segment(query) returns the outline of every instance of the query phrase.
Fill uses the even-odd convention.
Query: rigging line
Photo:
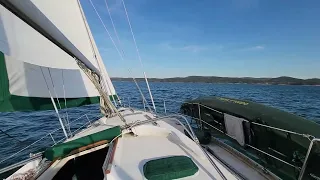
[[[115,26],[114,23],[110,10],[108,5],[107,0],[105,0],[105,4],[109,15],[112,26],[117,39],[118,43],[120,47],[120,49],[122,52],[123,57],[125,57],[125,54],[123,49],[122,44],[119,37]],[[142,97],[142,100],[146,103],[149,110],[150,112],[151,110],[151,109],[144,96],[141,89],[136,80],[133,76],[132,74],[133,74],[131,70],[129,68],[127,69],[130,75],[131,73],[132,77],[132,78],[139,92]],[[124,60],[123,58],[122,60]]]
[[[122,61],[124,61],[124,57],[123,56],[120,52],[113,39],[109,31],[103,21],[100,15],[94,5],[92,1],[93,0],[89,0],[94,10],[103,26],[108,35],[117,51]],[[141,90],[135,79],[133,78],[136,85],[143,99],[146,101],[146,99],[145,99]],[[128,68],[128,70],[131,75],[131,72]],[[147,102],[146,104],[148,104]]]
[[[92,0],[89,0],[91,4],[94,9],[94,10],[103,26],[109,37],[117,51],[121,59],[123,60],[123,57],[115,43],[112,37],[111,36],[110,32],[109,31],[103,21],[100,15],[92,2]]]
[[[102,77],[104,77],[104,75],[102,71],[102,67],[101,69],[100,64],[98,61],[96,50],[94,46],[93,38],[90,34],[90,29],[87,22],[83,11],[81,7],[81,4],[79,0],[77,0],[78,6],[80,10],[84,24],[86,28],[88,37],[89,37],[91,48],[93,54],[98,66],[99,70],[101,71]],[[117,103],[114,97],[113,97],[111,89],[106,81],[102,80],[102,89],[107,92],[107,93],[109,96],[108,91],[109,89],[110,93],[110,94],[115,105],[117,106]],[[105,78],[101,78],[103,79]],[[108,90],[106,89],[108,88]]]
[[[130,29],[133,39],[136,49],[137,53],[140,63],[142,70],[144,69],[143,66],[141,57],[139,51],[136,41],[133,31],[130,21],[129,16],[127,12],[126,6],[125,5],[124,0],[122,0],[122,2],[125,12],[127,19]],[[144,76],[147,86],[149,92],[150,98],[151,99],[154,110],[156,111],[156,109],[152,94],[147,78],[145,71],[143,71]]]
[[[53,80],[50,69],[48,68],[47,67],[49,74],[50,78],[54,93],[56,97],[56,99],[58,103],[59,109],[61,110],[62,109],[59,98],[58,97],[57,92],[56,92]],[[65,124],[64,125],[65,127],[67,123],[68,125],[66,118],[65,117],[61,118],[63,119]]]
[[[66,138],[67,140],[68,138],[68,136],[64,126],[61,119],[60,115],[56,106],[56,104],[53,98],[50,90],[46,79],[41,66],[39,67],[40,69],[42,74],[47,88],[50,96],[51,101],[56,113],[60,123],[61,127]]]
[[[118,43],[122,52],[123,56],[125,56],[125,54],[121,44],[121,41],[120,40],[114,24],[114,22],[111,15],[110,10],[108,5],[107,0],[105,0],[105,4],[110,18],[111,23],[113,27],[114,32],[116,36]]]
[[[104,28],[112,42],[121,58],[123,61],[123,57],[116,45],[112,37],[111,36],[111,35],[107,28],[98,12],[95,7],[92,1],[90,0],[89,0],[93,8],[102,24]],[[110,92],[112,96],[111,88],[110,91]],[[112,98],[114,98],[113,95]]]
[[[65,84],[64,77],[64,73],[63,69],[61,69],[62,75],[63,90],[64,96],[64,102],[65,106],[66,120],[67,124],[66,125],[68,129],[70,135],[72,134],[71,132],[68,113],[67,107],[68,109],[67,104],[65,89]]]
[[[60,111],[62,109],[61,106],[60,102],[58,98],[58,96],[56,92],[55,88],[51,74],[51,72],[49,68],[47,66],[47,70],[48,70],[51,81],[51,82],[55,96],[56,96],[56,100],[57,100],[59,107]]]

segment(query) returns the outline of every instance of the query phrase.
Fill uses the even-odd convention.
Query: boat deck
[[[108,171],[102,167],[101,171],[104,175],[106,179],[146,179],[143,171],[143,167],[147,161],[175,156],[184,156],[189,157],[198,168],[196,173],[182,179],[223,179],[212,165],[201,148],[189,138],[185,136],[182,126],[177,124],[172,118],[166,118],[152,123],[141,124],[130,128],[130,133],[125,128],[122,132],[122,136],[118,138],[117,143],[115,143],[113,157],[108,167]],[[211,160],[212,160],[227,179],[271,179],[260,173],[254,168],[216,144],[213,143],[208,146],[214,153],[214,155],[205,150]],[[105,144],[55,161],[38,179],[53,179],[66,164],[73,159],[99,150],[110,145]],[[119,117],[102,118],[94,123],[84,130],[75,135],[71,140],[102,131],[106,129],[125,124],[121,122]],[[148,112],[138,110],[126,109],[122,109],[121,112],[124,116],[128,124],[132,124],[152,118],[156,118],[156,116]],[[108,155],[101,156],[102,160],[106,160]],[[222,163],[221,159],[225,160]]]
[[[194,175],[187,178],[189,179],[221,179],[219,175],[208,161],[207,159],[202,158],[198,156],[190,149],[176,142],[171,142],[175,140],[170,140],[170,137],[152,136],[153,137],[147,136],[138,137],[130,136],[126,136],[119,139],[116,149],[113,163],[110,174],[106,178],[112,177],[115,179],[144,179],[143,171],[143,167],[145,163],[151,160],[168,157],[179,156],[185,156],[190,157],[199,168],[199,171]],[[227,177],[227,179],[237,179],[234,175],[224,170],[222,166],[221,169]],[[131,149],[137,149],[134,151]]]
[[[238,154],[233,153],[222,147],[215,141],[212,141],[211,143],[207,145],[203,145],[203,147],[208,148],[211,154],[213,153],[213,154],[218,157],[216,159],[221,163],[225,164],[229,169],[233,171],[237,174],[243,179],[278,179],[272,173],[272,176],[269,172],[263,171],[258,167],[259,165],[253,162],[243,158],[243,156]],[[180,131],[180,132],[184,132],[184,131],[183,127],[171,121],[164,121],[169,124]]]
[[[110,173],[107,175],[107,179],[143,179],[144,176],[143,171],[143,165],[150,160],[173,156],[181,156],[179,155],[190,157],[199,168],[199,171],[193,176],[188,177],[187,179],[222,179],[218,173],[210,163],[198,146],[190,139],[185,137],[185,134],[166,122],[170,122],[176,126],[181,127],[176,122],[168,120],[159,121],[155,124],[150,123],[131,128],[134,134],[126,134],[118,139]],[[80,138],[89,134],[101,131],[115,126],[120,125],[126,125],[122,122],[119,124],[119,117],[114,117],[112,118],[102,118],[90,127],[77,134],[76,138]],[[154,118],[154,115],[148,112],[144,112],[139,110],[123,109],[121,112],[124,116],[128,124],[146,120],[149,118]],[[230,173],[229,169],[211,155],[210,156],[226,177],[228,179],[240,179],[236,173]]]

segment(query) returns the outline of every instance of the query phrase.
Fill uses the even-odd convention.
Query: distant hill
[[[206,76],[189,76],[188,77],[184,77],[162,78],[149,78],[147,79],[151,82],[193,82],[214,83],[229,83],[250,84],[261,84],[282,85],[320,85],[320,79],[316,78],[308,79],[302,79],[284,76],[279,77],[275,78],[263,78],[241,77],[228,77]],[[127,78],[115,77],[110,79],[117,81],[132,81],[132,78]],[[145,79],[141,78],[136,78],[137,81],[142,81]]]

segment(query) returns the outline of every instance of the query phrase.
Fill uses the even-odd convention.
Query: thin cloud
[[[165,44],[161,44],[161,46],[168,50],[173,50],[186,51],[196,53],[202,51],[208,50],[208,47],[199,45],[194,45],[178,46],[174,46],[169,43],[163,43]]]
[[[108,0],[110,1],[107,0],[107,1],[109,8],[110,12],[113,13],[122,13],[124,12],[123,5],[121,0],[114,0],[112,1]]]
[[[240,51],[261,51],[265,49],[265,47],[261,45],[259,45],[255,46],[246,48],[240,49]]]
[[[190,45],[182,47],[181,46],[180,50],[188,51],[196,53],[202,51],[209,49],[208,48],[203,46],[195,45]]]
[[[110,12],[113,15],[125,15],[122,13],[126,13],[124,11],[123,5],[121,0],[97,0],[93,2],[100,15],[101,15],[105,17],[107,16],[108,17],[109,15],[105,1],[107,2]]]

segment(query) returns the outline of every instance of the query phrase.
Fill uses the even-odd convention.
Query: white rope
[[[56,100],[57,100],[59,107],[60,111],[62,109],[61,106],[60,102],[58,98],[58,96],[55,89],[54,83],[52,78],[50,69],[48,67],[47,70],[48,70],[51,81],[51,82],[55,96],[56,96]]]
[[[51,101],[53,105],[58,118],[62,129],[64,134],[67,139],[68,139],[68,136],[64,126],[62,122],[62,120],[59,113],[54,100],[52,96],[51,92],[48,85],[47,81],[43,72],[42,67],[40,67],[40,69],[41,71],[46,85],[50,96]]]
[[[99,64],[97,56],[93,43],[93,41],[89,32],[90,31],[86,20],[85,16],[81,7],[81,4],[79,0],[78,1],[77,0],[78,4],[78,5],[81,12],[82,18],[84,22],[87,32],[87,34],[89,38],[92,52],[97,63],[99,69],[102,74],[102,68],[100,66],[100,62]],[[108,95],[111,95],[113,102],[117,107],[118,105],[113,95],[112,96],[112,92],[110,86],[103,80],[102,79],[102,84],[101,81],[99,82],[101,83],[102,87],[102,88]],[[108,89],[110,93],[111,94],[108,94]],[[103,74],[102,77],[104,77]]]
[[[125,57],[125,54],[123,49],[122,44],[119,37],[115,26],[114,23],[110,10],[108,5],[107,0],[105,0],[105,4],[110,18],[111,23],[113,27],[114,32],[116,36],[118,43],[120,47],[121,52],[122,50],[122,54],[123,56],[121,57]],[[151,110],[151,109],[144,96],[141,89],[136,80],[132,74],[133,74],[131,70],[129,68],[127,69],[129,73],[132,77],[133,80],[137,88],[140,93],[141,97],[142,95],[142,100],[146,103],[149,110],[150,112]],[[123,58],[122,60],[124,60]]]
[[[58,101],[59,109],[61,110],[62,109],[59,98],[58,97],[57,92],[56,92],[53,80],[50,69],[48,68],[47,67],[49,74],[50,78],[54,93],[56,97],[57,103]],[[64,120],[64,125],[65,127],[67,123],[68,125],[68,122],[65,117],[61,118]],[[71,132],[70,130],[69,132]]]
[[[129,17],[127,11],[124,1],[125,0],[122,0],[122,2],[126,15],[127,19],[130,29],[133,39],[136,49],[137,53],[140,63],[140,64],[143,69],[143,66],[141,58],[138,47],[136,41],[132,28]]]
[[[125,0],[122,0],[122,2],[126,15],[127,19],[130,29],[133,39],[136,49],[137,53],[140,63],[142,69],[144,69],[143,66],[141,57],[139,51],[136,41],[133,31],[130,21],[127,11],[124,1]],[[152,101],[152,104],[155,111],[156,111],[156,109],[155,105],[151,91],[147,78],[145,71],[143,71],[144,76],[147,86],[151,101]]]
[[[103,21],[101,17],[91,0],[89,0],[94,10],[103,26],[109,37],[117,51],[122,61],[124,61],[124,51],[122,49],[122,52],[123,54],[121,54],[110,33],[108,29]],[[143,101],[145,101],[148,106],[148,107],[151,112],[151,109],[148,104],[138,84],[136,80],[133,76],[131,71],[128,67],[127,71],[128,69],[129,74],[131,74],[134,82],[137,87],[139,91],[141,96],[142,96]],[[112,22],[113,28],[117,37],[117,38],[120,43],[120,40],[117,34],[117,32],[113,22],[111,14],[106,1],[105,1],[110,17],[110,18]],[[153,99],[152,100],[153,102]]]
[[[89,0],[94,10],[103,26],[109,37],[117,51],[121,59],[124,60],[124,59],[118,48],[115,43],[112,37],[111,36],[111,35],[105,24],[102,19],[100,15],[96,9],[93,3],[92,4],[92,0]]]
[[[107,0],[105,0],[105,4],[110,18],[111,23],[113,27],[114,32],[116,36],[118,43],[122,52],[123,56],[125,56],[125,54],[122,47],[121,42],[118,35],[117,31],[115,27],[114,22],[111,15],[110,10],[108,5]]]
[[[67,107],[68,109],[67,104],[66,98],[65,87],[64,77],[64,73],[63,69],[61,69],[62,75],[62,80],[63,84],[62,88],[63,86],[64,99],[66,114],[66,120],[67,124],[66,125],[68,129],[70,135],[72,134],[71,132],[68,113]]]
[[[112,37],[111,36],[110,32],[109,31],[103,21],[101,17],[95,7],[92,1],[90,0],[89,0],[94,10],[103,26],[109,37],[117,51],[122,61],[123,60],[124,62],[124,59],[118,48],[115,43]],[[115,101],[113,96],[111,95],[114,101]],[[111,93],[111,88],[110,91]]]

